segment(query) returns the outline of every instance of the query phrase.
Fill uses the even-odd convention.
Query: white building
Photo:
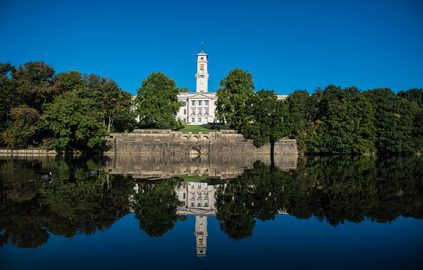
[[[177,208],[177,215],[195,215],[195,228],[194,233],[196,241],[196,255],[200,257],[207,255],[208,219],[208,215],[216,215],[215,194],[219,185],[209,185],[208,183],[190,182],[186,182],[175,189],[176,194],[178,198],[183,204]]]
[[[178,99],[182,104],[177,114],[177,116],[183,123],[199,125],[216,122],[215,113],[215,104],[217,97],[215,92],[208,92],[208,80],[209,76],[208,71],[208,55],[202,50],[197,56],[196,90],[196,92],[183,92],[178,94]]]
[[[208,92],[208,80],[209,76],[208,69],[208,55],[202,50],[197,56],[196,88],[196,92],[183,92],[178,94],[178,99],[182,104],[182,105],[177,113],[177,118],[186,124],[199,125],[210,123],[218,122],[215,115],[217,97],[216,92]],[[285,99],[288,95],[277,95],[278,99]]]

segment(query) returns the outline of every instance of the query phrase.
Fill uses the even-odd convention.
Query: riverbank
[[[0,156],[54,156],[58,154],[58,152],[54,150],[31,149],[21,149],[17,150],[9,149],[0,149]]]

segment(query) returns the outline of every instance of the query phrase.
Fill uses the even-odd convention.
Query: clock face
[[[200,70],[204,70],[204,64],[200,64]]]

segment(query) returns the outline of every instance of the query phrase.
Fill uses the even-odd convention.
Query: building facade
[[[208,70],[208,55],[202,50],[197,56],[197,72],[195,76],[196,80],[196,92],[183,92],[178,94],[178,99],[182,104],[177,114],[177,118],[184,122],[182,123],[199,125],[216,122],[215,113],[215,103],[217,99],[215,92],[208,92],[208,81],[209,77]]]
[[[208,81],[209,77],[208,68],[208,56],[203,50],[197,54],[197,72],[195,77],[196,79],[196,92],[182,92],[178,94],[178,99],[182,105],[177,113],[177,118],[181,120],[185,124],[200,125],[218,122],[215,115],[217,97],[216,92],[208,92]],[[277,95],[278,99],[285,99],[288,95]]]

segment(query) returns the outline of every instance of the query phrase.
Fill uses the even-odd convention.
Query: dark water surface
[[[312,157],[299,160],[287,158],[276,162],[277,168],[271,168],[267,159],[225,157],[189,159],[157,157],[122,156],[104,160],[93,160],[54,158],[0,158],[0,269],[317,269],[423,269],[423,158],[323,157]]]

